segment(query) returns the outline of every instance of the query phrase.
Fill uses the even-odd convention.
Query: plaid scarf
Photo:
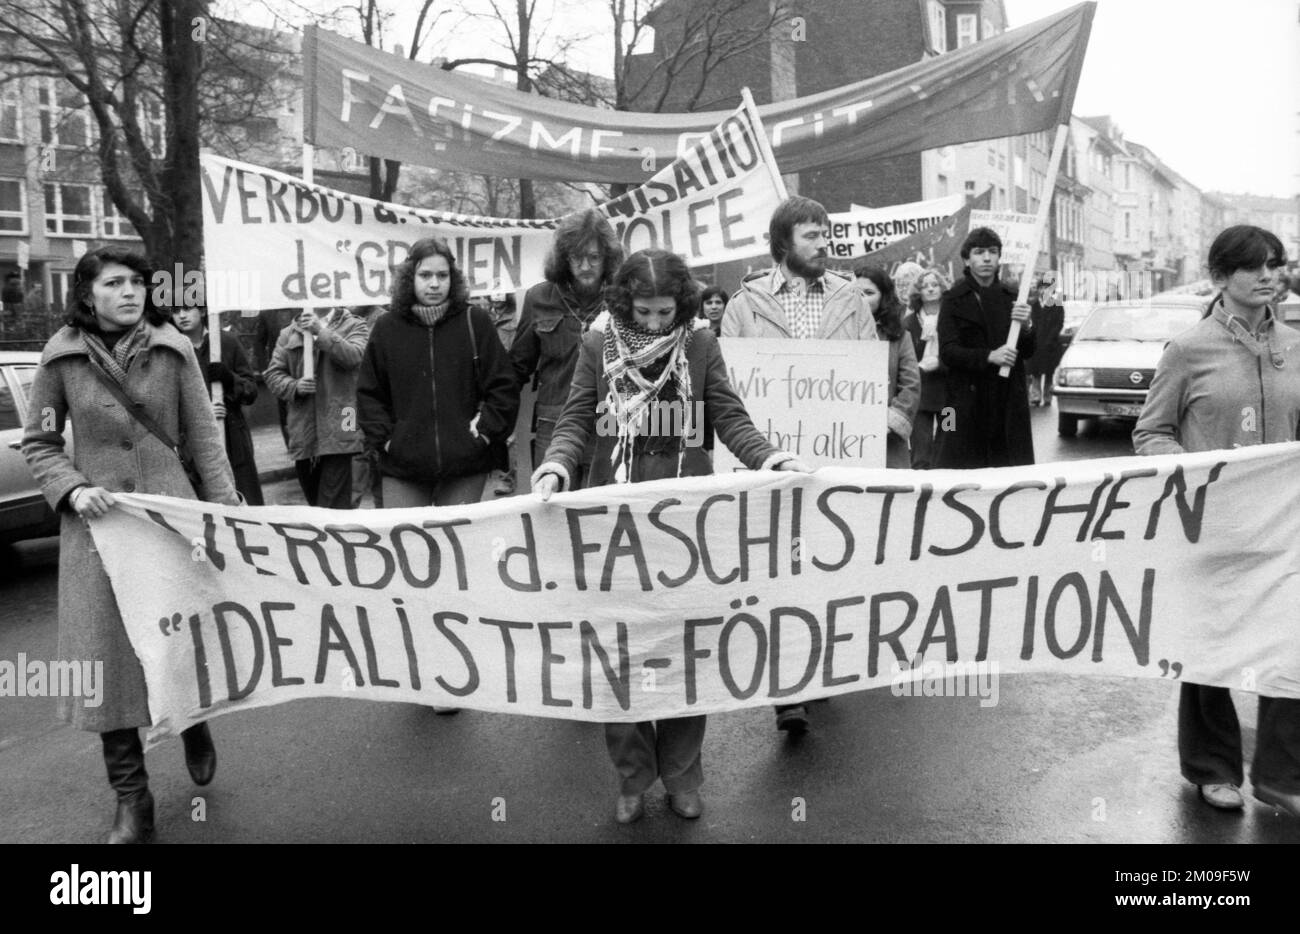
[[[650,415],[651,407],[671,380],[684,422],[678,442],[678,477],[681,473],[685,449],[685,437],[690,434],[691,400],[692,395],[687,353],[692,331],[690,326],[679,325],[663,333],[653,332],[611,316],[604,338],[603,349],[603,371],[608,383],[606,407],[616,420],[617,440],[611,458],[616,483],[627,483],[630,478],[635,439],[639,433],[641,420]]]
[[[92,363],[120,386],[125,387],[130,362],[146,341],[148,335],[143,317],[130,330],[119,339],[111,351],[98,333],[82,330],[82,338]]]
[[[449,307],[449,300],[436,305],[423,305],[415,302],[411,307],[412,312],[419,321],[427,327],[433,327],[446,313]]]

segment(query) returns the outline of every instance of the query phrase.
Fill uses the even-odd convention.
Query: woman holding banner
[[[22,451],[48,502],[61,517],[59,584],[59,651],[61,659],[103,661],[103,703],[94,707],[63,698],[59,714],[75,727],[100,733],[109,782],[117,796],[117,811],[108,843],[145,843],[154,835],[154,808],[138,728],[151,723],[144,673],[125,630],[110,581],[92,539],[89,523],[104,516],[115,502],[114,492],[153,494],[192,500],[199,497],[174,446],[158,436],[160,432],[183,441],[201,476],[202,499],[233,505],[240,501],[191,341],[172,327],[150,298],[151,271],[144,257],[116,245],[85,252],[75,268],[64,327],[48,341],[33,382]],[[187,766],[196,785],[211,782],[217,758],[206,722],[182,732]],[[63,432],[71,420],[75,452],[67,453]]]
[[[717,340],[710,330],[691,325],[699,307],[699,291],[683,258],[663,250],[643,250],[632,255],[622,265],[605,293],[611,320],[603,331],[593,330],[584,335],[572,388],[543,461],[533,475],[533,489],[543,501],[569,485],[591,437],[598,434],[586,487],[711,474],[711,462],[701,447],[687,442],[711,426],[720,440],[750,469],[809,470],[796,456],[775,449],[755,427],[729,382]],[[669,807],[682,818],[695,819],[703,812],[699,789],[703,781],[701,753],[706,717],[690,716],[651,722],[605,724],[607,748],[621,779],[615,819],[628,824],[644,815],[644,793],[659,777],[667,790]],[[671,435],[644,431],[644,419],[663,424],[652,415],[655,407],[667,405],[687,415]],[[614,430],[597,431],[598,419],[613,418]],[[693,425],[695,412],[702,411],[704,426]]]
[[[1281,324],[1271,306],[1279,270],[1285,268],[1286,254],[1278,237],[1260,227],[1240,225],[1224,229],[1209,247],[1208,264],[1212,282],[1219,291],[1202,321],[1168,343],[1155,373],[1146,403],[1132,435],[1136,453],[1147,455],[1216,450],[1296,440],[1300,419],[1300,332]],[[1198,787],[1201,798],[1212,807],[1233,811],[1245,807],[1240,790],[1243,774],[1240,725],[1228,688],[1184,682],[1180,690],[1178,742],[1182,775]],[[1257,733],[1251,779],[1255,798],[1300,818],[1300,700],[1259,695]]]
[[[904,326],[911,336],[921,378],[921,394],[918,412],[911,436],[911,466],[915,469],[931,469],[935,464],[935,435],[937,419],[945,403],[946,368],[940,359],[937,326],[942,297],[951,284],[938,268],[926,269],[915,281],[908,299],[911,312],[905,319]]]
[[[889,407],[887,411],[886,468],[907,469],[911,467],[908,440],[913,430],[920,398],[921,379],[911,339],[903,330],[902,309],[892,280],[882,267],[862,263],[854,269],[855,282],[862,292],[873,315],[880,340],[889,341]]]

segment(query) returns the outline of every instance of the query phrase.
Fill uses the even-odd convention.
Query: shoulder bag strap
[[[104,373],[92,361],[91,369],[109,391],[123,406],[127,412],[166,446],[174,452],[181,461],[185,461],[178,444],[145,412],[141,404],[135,402],[128,397],[122,387]]]

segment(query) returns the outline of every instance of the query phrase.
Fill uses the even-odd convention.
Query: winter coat
[[[886,448],[886,468],[910,469],[911,463],[909,440],[911,429],[917,417],[921,386],[920,373],[911,338],[904,332],[900,337],[889,342],[888,367],[890,409],[907,422],[906,437],[891,430],[887,433]]]
[[[1270,310],[1264,329],[1271,329],[1270,352],[1259,358],[1235,334],[1246,332],[1239,319],[1230,319],[1216,303],[1210,315],[1168,343],[1155,372],[1144,408],[1133,432],[1134,450],[1139,455],[1165,454],[1226,449],[1256,444],[1294,441],[1300,436],[1300,332],[1278,322]],[[1273,366],[1274,353],[1280,357],[1282,367]]]
[[[722,337],[792,338],[782,301],[773,291],[773,269],[747,277],[725,308],[721,329]],[[823,278],[825,293],[820,327],[814,337],[820,339],[872,340],[877,337],[874,319],[861,292],[850,281],[828,272]]]
[[[603,371],[602,353],[604,333],[594,330],[584,336],[571,391],[543,461],[559,466],[564,472],[564,489],[569,489],[568,479],[579,464],[590,439],[595,436],[594,454],[585,486],[597,486],[614,482],[611,460],[617,439],[613,431],[598,432],[598,405],[607,398],[608,381]],[[751,469],[764,469],[787,458],[755,428],[743,404],[731,386],[717,338],[706,328],[693,330],[686,351],[693,393],[691,402],[703,401],[703,431],[698,437],[702,441],[710,427],[742,464]],[[629,483],[678,477],[679,449],[677,437],[637,437]],[[712,464],[702,445],[687,444],[679,476],[703,476],[712,474]]]
[[[947,368],[941,361],[938,367],[930,372],[920,371],[919,364],[925,353],[925,342],[922,338],[922,324],[918,312],[910,312],[904,321],[904,327],[911,336],[913,345],[914,356],[918,363],[921,381],[920,399],[918,411],[934,413],[941,411],[945,403]]]
[[[1062,340],[1062,333],[1064,329],[1064,307],[1058,304],[1043,306],[1035,299],[1030,304],[1035,341],[1035,352],[1026,361],[1026,373],[1031,376],[1051,376],[1057,368],[1065,350]]]
[[[150,724],[144,674],[123,626],[114,594],[88,527],[65,502],[76,486],[100,486],[112,492],[155,494],[193,500],[197,498],[178,457],[122,407],[92,368],[79,331],[65,326],[47,342],[32,387],[21,449],[48,502],[61,516],[59,564],[59,657],[64,660],[93,660],[104,662],[103,703],[87,708],[79,697],[60,700],[60,716],[78,728],[100,732]],[[190,340],[168,324],[156,328],[146,322],[147,342],[130,362],[124,391],[175,440],[182,436],[203,477],[203,498],[214,503],[238,504],[232,475]],[[62,431],[71,420],[74,454],[67,454]]]
[[[258,392],[256,377],[238,337],[223,330],[220,334],[221,361],[228,370],[227,378],[222,380],[223,400],[226,410],[224,425],[226,453],[233,471],[236,488],[248,505],[257,506],[264,505],[250,428],[243,412],[243,406],[252,404],[256,399]],[[196,353],[205,386],[211,391],[212,380],[209,371],[209,333]]]
[[[980,288],[969,272],[943,295],[937,326],[941,360],[947,367],[945,405],[953,410],[942,419],[937,436],[936,466],[940,468],[980,468],[1032,464],[1034,459],[1024,360],[1035,351],[1033,330],[1023,326],[1017,346],[1018,358],[1007,379],[999,376],[999,368],[987,362],[989,353],[1007,342],[1016,292],[996,279],[989,288]]]
[[[296,327],[285,327],[277,340],[271,363],[264,375],[268,387],[273,394],[287,403],[288,451],[293,460],[307,460],[330,454],[354,454],[362,451],[362,435],[358,422],[356,394],[357,379],[369,332],[366,322],[344,311],[332,326],[326,325],[314,339],[316,393],[302,397],[296,393],[296,386],[303,373],[303,333]]]
[[[544,281],[530,288],[525,295],[519,321],[510,350],[510,360],[520,389],[536,375],[537,395],[531,429],[540,436],[548,437],[568,398],[583,335],[590,322],[602,309],[604,301],[598,296],[584,304],[572,291],[549,281]]]
[[[488,313],[464,305],[452,308],[431,329],[419,321],[409,309],[387,313],[377,320],[363,361],[357,394],[361,424],[367,447],[379,452],[379,469],[383,475],[426,484],[488,472],[494,467],[490,443],[506,439],[512,431],[518,411],[519,395],[508,359]],[[469,428],[477,415],[477,439]]]

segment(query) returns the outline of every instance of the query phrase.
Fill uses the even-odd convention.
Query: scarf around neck
[[[412,312],[419,321],[427,327],[432,327],[445,316],[449,308],[450,299],[435,305],[424,305],[414,302],[411,307]]]
[[[608,383],[606,407],[615,419],[617,438],[611,458],[616,483],[624,483],[630,480],[635,438],[642,433],[642,421],[653,414],[651,410],[670,381],[675,389],[675,400],[680,406],[682,432],[678,440],[678,477],[681,472],[686,437],[691,433],[692,393],[687,354],[692,328],[679,324],[665,333],[653,332],[611,316],[604,338],[602,350],[603,371]]]
[[[91,363],[112,379],[120,386],[125,386],[127,374],[131,361],[144,344],[148,333],[145,327],[145,320],[142,315],[140,320],[117,340],[110,352],[101,334],[83,329],[81,333],[84,345],[87,350]]]

